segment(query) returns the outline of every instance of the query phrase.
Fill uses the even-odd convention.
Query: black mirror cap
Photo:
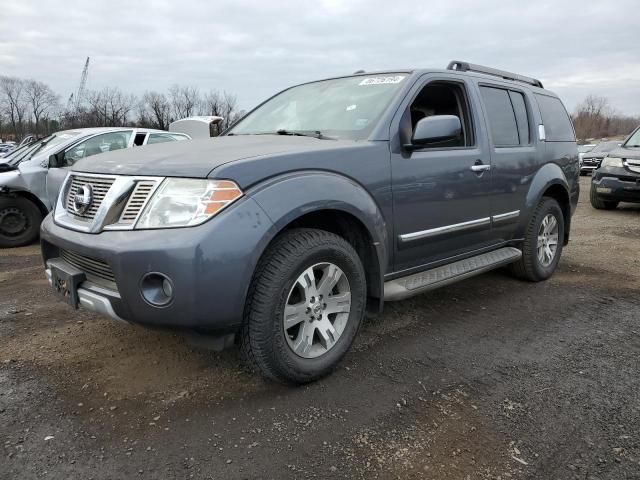
[[[411,149],[415,149],[425,145],[456,139],[461,135],[462,129],[461,123],[459,117],[454,115],[435,115],[420,119],[416,125],[412,136],[411,145],[405,146]]]
[[[17,166],[8,164],[9,163],[3,162],[1,163],[0,164],[0,172],[5,172],[10,171],[17,170]]]

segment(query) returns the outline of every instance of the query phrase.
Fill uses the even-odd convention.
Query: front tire
[[[346,240],[329,232],[312,229],[292,229],[278,237],[264,254],[259,263],[250,287],[246,305],[241,340],[241,347],[245,358],[252,367],[270,379],[282,382],[300,384],[316,380],[331,372],[349,349],[358,331],[365,312],[366,294],[366,282],[364,270],[358,254]]]
[[[38,207],[34,203],[27,199],[22,197],[0,197],[0,248],[17,247],[30,244],[38,238],[40,225],[43,217],[42,213]]]
[[[543,197],[533,214],[526,231],[522,250],[523,254],[519,261],[511,265],[512,272],[519,278],[530,281],[536,282],[548,279],[554,272],[560,259],[562,251],[564,235],[564,216],[559,204],[554,198]]]
[[[615,201],[606,201],[599,198],[593,184],[591,184],[590,193],[590,202],[592,206],[596,209],[611,210],[617,208],[619,202]]]

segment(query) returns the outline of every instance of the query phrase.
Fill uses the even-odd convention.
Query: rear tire
[[[525,238],[522,248],[522,257],[510,266],[512,272],[516,277],[529,281],[536,282],[548,279],[554,272],[561,256],[564,236],[564,216],[559,204],[555,199],[548,197],[543,197],[534,212],[525,233]]]
[[[311,229],[294,229],[284,233],[272,243],[259,262],[250,287],[245,309],[241,341],[242,354],[249,365],[266,377],[281,382],[300,384],[316,380],[331,372],[349,349],[358,331],[365,312],[366,298],[366,278],[359,256],[350,244],[342,238],[326,231]]]
[[[40,225],[44,216],[38,207],[28,199],[21,197],[0,197],[0,248],[17,247],[30,244],[38,238]]]
[[[590,193],[590,203],[595,209],[610,210],[617,208],[619,201],[606,201],[599,198],[593,184],[591,184]]]

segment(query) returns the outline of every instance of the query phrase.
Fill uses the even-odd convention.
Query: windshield
[[[624,145],[626,147],[640,147],[640,128],[638,128],[627,141]]]
[[[228,133],[233,135],[264,134],[283,132],[314,132],[333,137],[353,139],[362,139],[366,138],[385,109],[406,78],[408,74],[386,74],[382,75],[359,76],[320,81],[291,88],[277,95],[246,116]]]
[[[16,156],[12,156],[8,161],[9,164],[16,165],[22,162],[31,159],[36,154],[44,153],[52,150],[57,146],[68,141],[73,138],[78,136],[81,132],[79,131],[65,131],[63,132],[59,132],[29,145]]]
[[[592,152],[608,152],[613,150],[619,146],[620,145],[616,142],[601,142],[593,148]]]

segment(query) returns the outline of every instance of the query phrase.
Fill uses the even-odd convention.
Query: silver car
[[[59,189],[69,169],[76,161],[105,152],[150,144],[191,139],[187,134],[158,130],[121,127],[123,128],[89,128],[61,131],[43,139],[17,149],[0,161],[0,247],[13,247],[29,244],[37,238],[41,221],[55,204]]]

